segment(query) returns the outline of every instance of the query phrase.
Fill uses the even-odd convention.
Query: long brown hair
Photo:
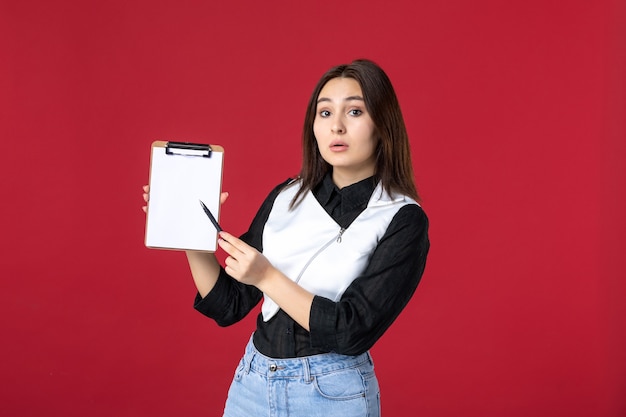
[[[376,175],[386,192],[403,194],[420,201],[415,185],[408,136],[398,100],[389,78],[379,66],[372,61],[363,59],[334,67],[327,71],[318,82],[310,98],[305,116],[302,140],[303,160],[300,174],[301,186],[291,203],[290,208],[296,205],[306,192],[314,188],[332,168],[322,157],[319,151],[313,129],[313,125],[316,117],[317,102],[320,92],[327,82],[335,78],[351,78],[356,80],[361,88],[366,108],[375,126],[379,140],[376,152]]]

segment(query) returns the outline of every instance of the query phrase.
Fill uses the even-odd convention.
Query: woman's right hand
[[[218,278],[220,271],[220,265],[214,253],[209,253],[193,251],[186,251],[186,253],[194,282],[201,297],[205,297],[210,292]],[[146,204],[141,209],[147,214],[150,197],[150,189],[149,185],[143,185],[143,199]],[[230,194],[226,192],[222,192],[220,196],[220,204],[223,204]]]
[[[147,213],[149,198],[150,189],[149,185],[144,185],[143,188],[144,193],[143,194],[143,198],[146,204],[146,205],[142,206],[142,210],[146,213]],[[229,196],[229,192],[222,192],[220,196],[220,205],[224,203],[228,197]]]
[[[142,206],[142,210],[146,213],[147,213],[147,207],[149,199],[149,189],[150,189],[149,185],[144,185],[143,188],[144,193],[143,194],[143,198],[146,204],[147,205]]]

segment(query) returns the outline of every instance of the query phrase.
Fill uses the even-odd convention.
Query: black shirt
[[[370,261],[364,272],[348,287],[338,302],[318,296],[314,297],[309,319],[310,332],[306,331],[281,309],[266,323],[260,313],[257,319],[257,328],[254,334],[254,346],[264,355],[276,358],[292,358],[330,352],[352,355],[357,355],[370,349],[396,318],[411,298],[423,274],[429,247],[427,217],[419,205],[409,204],[399,209],[371,256]],[[262,298],[263,294],[255,287],[239,283],[222,270],[213,289],[203,299],[197,294],[194,307],[223,326],[230,325],[242,319]],[[313,195],[340,227],[347,228],[366,207],[376,184],[372,177],[340,189],[335,186],[329,174],[313,191]],[[262,252],[262,237],[264,227],[276,197],[285,183],[275,188],[264,201],[247,232],[241,236],[242,240]]]

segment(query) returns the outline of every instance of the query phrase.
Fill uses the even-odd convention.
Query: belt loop
[[[313,380],[311,376],[309,360],[306,358],[302,358],[301,361],[303,369],[303,374],[304,382],[308,384],[312,382]]]
[[[246,348],[246,352],[244,356],[244,373],[249,374],[251,367],[252,362],[254,358],[257,353],[257,351],[253,344],[252,340],[252,336]]]
[[[249,374],[251,367],[252,362],[256,353],[256,352],[253,351],[249,353],[244,360],[244,370],[246,374]]]

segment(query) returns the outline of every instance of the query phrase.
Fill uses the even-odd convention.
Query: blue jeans
[[[229,391],[224,413],[224,417],[330,417],[334,416],[347,417],[380,417],[380,398],[378,382],[374,372],[373,362],[368,352],[357,356],[349,356],[332,353],[289,359],[273,359],[258,353],[251,339],[237,368]]]

